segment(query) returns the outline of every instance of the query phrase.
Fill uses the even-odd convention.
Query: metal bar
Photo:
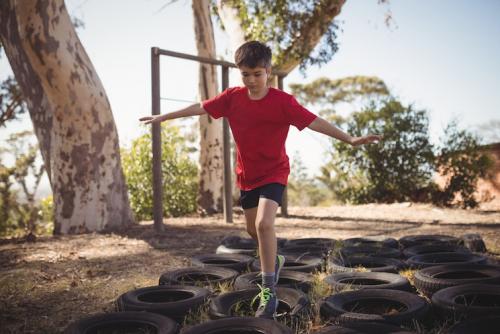
[[[174,57],[179,58],[207,63],[215,65],[220,65],[224,67],[231,67],[236,68],[236,65],[232,63],[226,61],[218,60],[210,58],[197,56],[166,50],[158,49],[159,54]]]
[[[178,99],[172,98],[168,98],[162,97],[164,98],[160,98],[160,100],[164,100],[178,102],[194,103],[199,103],[199,101],[190,100]]]
[[[153,175],[153,208],[154,228],[156,232],[164,232],[163,215],[163,192],[162,185],[161,162],[161,127],[160,123],[153,123],[152,126]],[[158,115],[161,113],[160,100],[160,65],[158,48],[153,47],[151,50],[151,68],[152,102],[152,115]]]
[[[282,216],[287,217],[288,217],[288,187],[285,187],[285,188],[282,199],[281,212]],[[278,88],[281,90],[283,90],[283,82],[284,76],[280,76],[282,75],[278,76]]]
[[[231,158],[230,141],[229,126],[228,121],[225,117],[223,120],[223,140],[224,162],[224,214],[226,223],[233,223],[232,205],[233,207],[232,192],[231,169]],[[229,67],[223,65],[222,70],[222,90],[227,89],[229,84]]]
[[[237,68],[237,65],[233,63],[221,60],[214,59],[205,57],[195,56],[183,53],[167,50],[157,48],[160,55],[170,56],[172,57],[190,60],[197,61],[204,63],[207,63],[215,65],[219,65],[225,67]],[[272,71],[272,74],[279,76],[285,77],[288,73],[282,72]]]

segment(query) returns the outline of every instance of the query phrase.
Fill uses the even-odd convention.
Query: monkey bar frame
[[[160,56],[166,56],[195,61],[202,63],[216,65],[222,67],[222,90],[228,89],[229,83],[229,69],[238,67],[233,63],[215,59],[191,55],[158,48],[159,47],[151,47],[152,110],[152,115],[161,115],[160,94]],[[163,195],[161,165],[161,127],[159,123],[153,123],[152,128],[153,177],[153,207],[154,227],[157,232],[162,232],[166,226],[163,223]],[[223,204],[225,223],[233,223],[231,171],[230,137],[229,132],[229,123],[225,117],[223,120],[223,147],[224,171],[223,175],[224,189]],[[285,189],[281,211],[282,215],[287,216],[287,193]],[[275,73],[278,78],[278,88],[283,90],[283,80],[286,75],[279,73]]]

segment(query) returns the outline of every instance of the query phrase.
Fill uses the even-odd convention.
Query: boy
[[[274,223],[277,210],[280,205],[290,170],[288,157],[285,150],[285,142],[290,124],[301,130],[307,127],[313,130],[330,136],[355,146],[380,140],[381,136],[373,135],[354,138],[310,112],[299,104],[294,97],[277,89],[267,87],[268,78],[271,73],[271,49],[258,41],[251,41],[240,46],[235,54],[235,62],[241,73],[244,87],[230,88],[213,98],[180,110],[162,115],[149,116],[139,119],[146,124],[182,117],[200,115],[207,113],[214,118],[224,117],[228,119],[237,148],[237,160],[236,173],[238,186],[241,190],[241,197],[240,201],[244,211],[247,231],[258,243],[262,272],[262,283],[259,306],[255,316],[266,318],[274,318],[278,303],[275,291],[275,286],[279,278],[279,273],[284,263],[284,257],[277,254],[277,244]]]

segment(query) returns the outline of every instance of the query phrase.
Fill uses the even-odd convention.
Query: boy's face
[[[251,93],[257,93],[261,92],[266,88],[267,84],[267,80],[270,73],[270,68],[263,67],[259,67],[251,68],[243,65],[239,67],[242,78],[244,85],[248,88]]]

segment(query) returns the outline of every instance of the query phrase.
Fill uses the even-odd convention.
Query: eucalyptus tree
[[[209,214],[217,212],[222,212],[223,198],[223,152],[222,119],[213,119],[208,114],[200,116],[199,120],[200,140],[200,153],[199,157],[200,171],[198,199],[198,205],[200,209]],[[200,0],[192,2],[196,43],[198,55],[207,58],[216,58],[216,50],[213,25],[211,17],[209,0]],[[214,65],[200,63],[199,68],[198,94],[200,100],[204,100],[214,97],[218,92],[218,88],[217,71]]]
[[[53,191],[55,226],[54,233],[77,233],[119,228],[133,222],[124,178],[121,165],[117,130],[104,88],[76,33],[63,0],[18,1],[6,0],[0,2],[0,38],[11,67],[20,86],[27,105]]]

